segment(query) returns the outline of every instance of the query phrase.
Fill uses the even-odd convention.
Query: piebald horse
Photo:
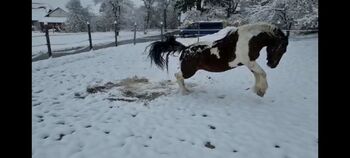
[[[165,41],[158,41],[151,43],[148,56],[159,68],[164,69],[164,65],[168,70],[168,58],[170,54],[179,53],[180,67],[180,71],[175,74],[176,79],[182,93],[186,95],[189,91],[185,86],[184,79],[187,79],[193,76],[197,70],[205,70],[211,72],[223,72],[239,66],[246,66],[254,74],[255,80],[255,84],[252,89],[258,96],[263,97],[266,92],[268,85],[265,72],[255,60],[257,59],[262,48],[266,46],[267,56],[267,65],[271,68],[276,68],[287,49],[289,32],[287,31],[286,35],[277,27],[271,24],[265,23],[257,23],[244,25],[231,29],[224,37],[211,43],[198,42],[188,46],[186,46],[176,41],[174,36],[168,36]]]

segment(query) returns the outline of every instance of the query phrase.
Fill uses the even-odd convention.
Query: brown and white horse
[[[160,41],[157,41],[150,44],[149,55],[152,64],[154,62],[159,68],[164,69],[164,65],[168,70],[168,58],[170,54],[180,53],[180,71],[175,74],[176,79],[183,94],[190,92],[185,86],[184,79],[188,79],[194,75],[196,71],[201,69],[211,72],[223,72],[243,65],[249,68],[255,77],[255,84],[253,88],[254,91],[258,96],[263,97],[268,87],[265,70],[263,70],[255,60],[259,57],[259,53],[263,47],[267,46],[267,65],[271,68],[275,68],[279,63],[283,55],[287,50],[289,31],[286,36],[281,29],[271,24],[263,23],[257,23],[253,24],[244,25],[229,31],[226,36],[211,43],[207,43],[201,42],[186,46],[176,41],[174,36],[169,36],[164,42]]]

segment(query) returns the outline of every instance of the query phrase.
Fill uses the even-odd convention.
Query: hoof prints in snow
[[[64,134],[59,134],[59,138],[55,140],[59,141],[66,135]]]
[[[75,93],[74,96],[76,98],[83,99],[87,96],[86,95],[78,93]]]
[[[215,148],[216,147],[209,142],[206,142],[205,147],[212,149],[213,149]]]
[[[217,128],[215,126],[209,125],[210,129],[216,130],[215,129]]]
[[[50,136],[46,135],[42,137],[42,139],[46,139]]]
[[[164,96],[170,94],[171,90],[175,89],[174,86],[175,84],[168,80],[154,83],[150,82],[147,78],[134,76],[134,77],[121,80],[115,83],[111,82],[107,82],[106,84],[102,85],[96,85],[88,87],[86,91],[89,94],[93,94],[97,93],[102,92],[102,93],[109,92],[109,96],[104,99],[111,101],[122,101],[127,102],[146,101],[151,101],[161,96]],[[81,94],[76,92],[74,97],[83,99],[88,95]],[[116,93],[115,88],[117,91]]]
[[[37,103],[32,104],[33,107],[40,105],[41,105],[41,102]]]
[[[104,131],[105,134],[109,134],[111,132],[109,131]]]
[[[120,101],[131,102],[138,101],[136,99],[132,99],[122,98],[106,98],[107,100],[112,101]]]

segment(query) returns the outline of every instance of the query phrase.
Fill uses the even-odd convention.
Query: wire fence
[[[48,44],[40,44],[36,45],[32,45],[32,47],[36,47],[45,46]]]
[[[48,29],[45,29],[45,35],[32,35],[32,38],[46,37],[46,43],[44,44],[36,44],[32,45],[32,48],[47,46],[48,48],[48,53],[50,57],[52,56],[51,47],[52,46],[59,46],[66,45],[70,47],[73,45],[78,48],[85,47],[86,45],[78,45],[81,44],[81,43],[89,41],[88,45],[89,44],[91,51],[93,48],[91,34],[90,28],[89,30],[88,28],[88,32],[72,33],[57,34],[51,33],[50,35]],[[221,30],[222,29],[211,29],[197,28],[193,28],[165,29],[163,28],[163,24],[161,23],[160,31],[161,29],[160,40],[164,41],[163,40],[163,36],[172,35],[179,35],[183,37],[184,34],[188,34],[197,37],[197,42],[199,42],[199,37],[203,35],[215,33]],[[85,34],[87,39],[85,39],[77,41],[73,41],[61,43],[50,43],[50,36],[67,36],[68,39],[70,37],[68,36],[77,35],[83,35]],[[117,26],[115,26],[115,33],[114,38],[98,38],[93,40],[96,41],[100,41],[105,40],[111,42],[108,40],[114,40],[115,46],[117,46],[118,39],[117,37],[119,34],[119,30]],[[299,32],[318,32],[318,29],[291,29],[287,30],[285,29],[282,31]],[[136,33],[137,27],[136,23],[135,23],[133,31],[134,31],[134,36],[133,40],[134,46],[136,43]],[[88,27],[89,28],[90,23],[87,23]],[[55,50],[58,51],[63,51],[61,50]],[[47,28],[47,24],[45,27]],[[42,52],[42,50],[39,51]]]
[[[51,32],[47,24],[44,25],[44,34],[36,34],[32,35],[32,38],[37,40],[32,44],[32,48],[36,48],[31,50],[36,53],[40,53],[37,55],[45,55],[41,53],[46,51],[39,47],[47,46],[47,53],[50,58],[52,55],[51,45],[52,46],[59,46],[59,50],[58,47],[54,50],[56,53],[66,51],[72,53],[80,51],[80,48],[84,48],[84,51],[93,50],[95,46],[97,50],[98,49],[111,46],[112,43],[117,46],[119,33],[119,28],[115,21],[114,26],[114,36],[111,37],[109,33],[107,38],[100,38],[102,37],[92,39],[91,33],[90,26],[89,22],[87,22],[88,30],[87,32],[73,33],[63,33],[65,34],[55,33]],[[56,38],[52,44],[50,38],[58,36],[64,37],[68,37],[66,41],[63,37],[63,42],[62,41],[58,42]],[[134,36],[133,41],[134,45],[136,44],[137,24],[135,23],[133,31]],[[148,35],[153,37],[152,40],[157,40],[153,36],[159,36],[159,34],[155,35]],[[37,39],[39,38],[46,38],[46,43],[40,42],[45,39]],[[76,41],[72,40],[72,35],[74,35],[74,39],[81,38]],[[92,42],[96,42],[98,44],[93,45]],[[125,43],[125,41],[131,41],[128,39],[121,43]],[[161,27],[161,31],[163,31],[163,27]],[[88,46],[88,50],[86,50],[86,46]],[[34,57],[38,57],[35,54]],[[141,42],[145,40],[140,40]],[[111,43],[111,41],[115,41],[114,42]],[[163,37],[162,35],[159,37]]]

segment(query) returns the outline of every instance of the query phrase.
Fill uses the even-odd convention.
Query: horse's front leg
[[[253,61],[251,62],[250,62],[246,65],[251,71],[254,75],[255,79],[255,86],[254,84],[253,90],[258,96],[263,97],[266,92],[266,91],[268,87],[267,79],[266,78],[266,74],[264,70],[254,61]]]

